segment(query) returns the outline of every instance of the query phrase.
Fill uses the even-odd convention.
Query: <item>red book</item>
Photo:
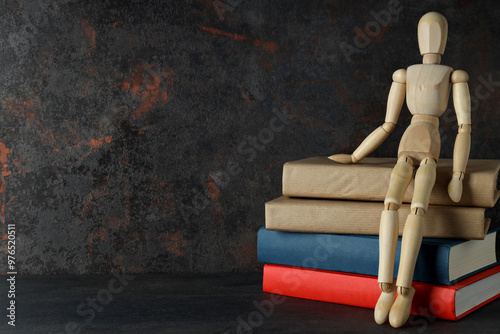
[[[264,292],[294,297],[348,305],[374,309],[380,294],[377,277],[371,276],[295,267],[270,264],[264,264],[263,287]],[[412,305],[411,313],[413,314],[452,320],[458,320],[484,305],[500,297],[500,265],[491,268],[469,277],[451,286],[414,282],[413,285],[416,290]]]

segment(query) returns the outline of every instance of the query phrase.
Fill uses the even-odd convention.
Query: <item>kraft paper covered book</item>
[[[299,232],[378,235],[379,231],[380,218],[383,207],[383,202],[366,202],[322,199],[290,198],[283,196],[265,203],[265,227],[269,230]],[[467,239],[484,239],[490,224],[491,219],[485,217],[486,209],[478,207],[466,207],[430,205],[424,221],[423,232],[423,237]],[[403,231],[405,222],[410,210],[410,204],[403,204],[399,211],[399,236]]]
[[[323,198],[368,201],[384,201],[389,184],[391,172],[397,161],[397,158],[374,158],[368,157],[356,164],[343,164],[330,160],[326,157],[314,157],[285,163],[283,169],[283,196],[298,197]],[[488,207],[494,206],[500,195],[498,188],[498,176],[500,168],[500,160],[491,160],[473,159],[469,160],[463,185],[463,195],[461,201],[457,203],[453,202],[448,196],[447,187],[451,178],[453,163],[452,159],[440,159],[438,163],[436,181],[430,197],[430,204],[439,205]],[[403,201],[410,204],[414,186],[413,179],[407,190]]]

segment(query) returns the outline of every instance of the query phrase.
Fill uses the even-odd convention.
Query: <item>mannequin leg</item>
[[[401,255],[397,280],[397,288],[398,296],[390,311],[389,317],[389,321],[393,327],[401,327],[407,320],[410,313],[411,305],[415,290],[411,285],[413,277],[416,262],[422,239],[422,235],[424,216],[428,208],[430,194],[434,185],[436,176],[436,163],[433,159],[427,158],[422,161],[415,176],[415,187],[411,207],[411,212],[408,216],[405,225],[402,237]]]
[[[398,210],[402,203],[402,200],[412,176],[413,172],[412,160],[410,158],[403,156],[398,161],[392,172],[389,186],[384,203],[385,206],[381,216],[379,235],[379,267],[378,278],[379,286],[382,291],[375,308],[374,315],[376,323],[381,324],[387,321],[391,307],[394,302],[396,291],[393,275],[394,261],[399,231],[399,227]]]

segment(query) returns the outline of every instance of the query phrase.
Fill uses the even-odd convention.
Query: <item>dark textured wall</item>
[[[16,224],[18,272],[34,274],[130,272],[193,272],[252,271],[260,268],[256,261],[256,232],[264,223],[264,203],[280,195],[282,163],[294,159],[352,151],[367,134],[383,122],[387,95],[393,71],[421,62],[416,35],[417,20],[427,11],[440,10],[449,20],[449,40],[442,63],[469,72],[473,108],[473,129],[472,158],[499,158],[500,42],[500,6],[495,1],[279,1],[205,0],[147,1],[5,0],[0,3],[0,156],[1,170],[0,199],[2,254],[5,254],[6,224]],[[400,137],[411,116],[404,106],[399,127],[373,155],[395,157]],[[444,114],[442,157],[451,157],[457,121],[451,108]],[[0,272],[6,273],[6,259],[1,256]]]

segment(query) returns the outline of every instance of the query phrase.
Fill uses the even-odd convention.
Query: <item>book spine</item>
[[[259,263],[265,263],[334,271],[376,276],[378,272],[378,246],[379,248],[378,237],[372,236],[324,234],[316,233],[302,233],[271,231],[261,228],[258,233],[257,242],[257,254]],[[417,260],[414,278],[415,281],[446,285],[450,285],[449,274],[449,255],[450,249],[449,245],[426,244],[424,238]],[[399,239],[396,253],[394,274],[398,272],[401,239]]]
[[[266,228],[270,230],[317,233],[351,234],[378,235],[379,231],[380,216],[383,209],[383,203],[331,200],[292,198],[282,196],[265,204],[265,220]],[[483,240],[490,224],[490,219],[485,218],[485,208],[466,207],[430,206],[425,217],[422,236],[436,238],[477,239]],[[398,210],[399,218],[399,234],[403,232],[405,222],[410,210],[410,205],[405,204]]]
[[[351,200],[368,201],[384,201],[389,183],[391,173],[396,161],[386,158],[364,158],[363,163],[347,165],[340,164],[330,161],[325,157],[316,157],[299,161],[284,163],[282,177],[283,185],[282,190],[284,196],[296,197]],[[465,179],[463,196],[459,203],[453,202],[448,196],[447,186],[451,177],[452,165],[452,159],[440,159],[437,170],[437,178],[430,199],[430,204],[437,205],[487,207],[493,207],[500,196],[500,192],[496,187],[500,162],[489,160],[469,160],[467,178]],[[414,181],[412,180],[405,194],[403,202],[410,203],[414,188]]]
[[[263,285],[263,291],[268,293],[347,305],[374,309],[380,293],[376,277],[332,272],[267,264],[264,266]],[[424,316],[436,317],[449,320],[457,320],[455,313],[455,290],[448,287],[420,283],[414,285],[416,292],[412,305],[411,313]]]

